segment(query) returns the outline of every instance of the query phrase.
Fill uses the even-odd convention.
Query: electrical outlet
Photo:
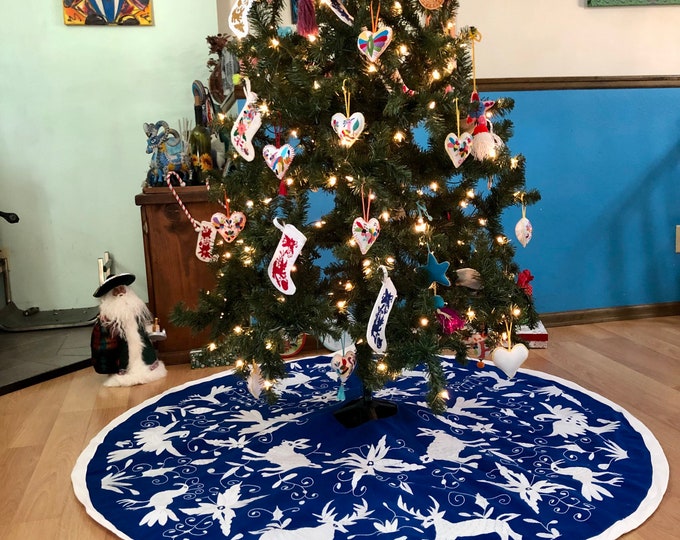
[[[675,253],[680,253],[680,225],[676,225],[675,247]]]

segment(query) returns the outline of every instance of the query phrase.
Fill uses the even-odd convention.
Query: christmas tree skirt
[[[91,441],[78,460],[72,474],[74,492],[95,520],[122,538],[175,539],[214,538],[275,540],[282,539],[380,538],[385,539],[465,538],[514,539],[526,538],[613,539],[640,525],[658,506],[668,483],[668,463],[656,439],[640,421],[613,403],[566,380],[530,370],[520,370],[511,381],[490,364],[483,370],[446,361],[450,399],[447,413],[436,417],[425,405],[426,373],[417,369],[375,396],[397,404],[397,414],[347,429],[332,415],[344,404],[336,400],[338,385],[328,356],[317,356],[290,363],[293,377],[280,384],[281,400],[271,407],[253,398],[242,381],[228,371],[180,386],[151,399],[114,420]],[[345,385],[348,402],[360,395],[359,381],[352,376]]]

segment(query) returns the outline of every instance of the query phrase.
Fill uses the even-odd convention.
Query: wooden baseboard
[[[572,311],[563,312],[541,313],[540,318],[546,327],[553,327],[595,323],[611,321],[624,320],[680,315],[680,302],[648,304]]]

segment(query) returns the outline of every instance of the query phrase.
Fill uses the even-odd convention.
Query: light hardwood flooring
[[[93,437],[112,420],[130,408],[168,388],[215,373],[221,368],[194,370],[185,365],[169,367],[168,377],[163,381],[128,389],[109,389],[101,386],[102,376],[88,368],[0,397],[0,538],[8,540],[42,539],[104,540],[117,538],[90,518],[75,497],[70,483],[70,473],[77,457]],[[657,511],[639,528],[623,537],[627,540],[668,540],[680,538],[680,372],[680,316],[550,328],[548,349],[532,350],[525,366],[570,380],[621,405],[643,422],[658,438],[670,463],[671,475],[667,492]]]

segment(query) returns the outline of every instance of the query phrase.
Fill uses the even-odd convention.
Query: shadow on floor
[[[0,331],[0,396],[58,376],[91,366],[90,356],[90,340],[92,329],[91,325],[80,327],[22,332],[10,332]]]

